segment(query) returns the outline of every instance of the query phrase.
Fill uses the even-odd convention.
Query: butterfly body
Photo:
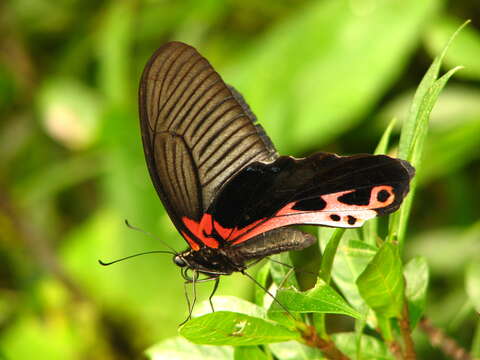
[[[405,161],[382,155],[362,154],[344,157],[321,152],[299,159],[288,156],[280,156],[241,95],[233,88],[225,84],[209,63],[193,48],[183,43],[173,42],[163,46],[152,56],[143,73],[139,93],[141,130],[146,160],[152,181],[171,219],[190,247],[174,257],[174,262],[178,265],[214,277],[244,271],[250,263],[267,256],[285,251],[302,249],[314,244],[314,236],[295,229],[290,225],[305,224],[351,228],[361,226],[366,220],[396,211],[407,194],[414,169]]]

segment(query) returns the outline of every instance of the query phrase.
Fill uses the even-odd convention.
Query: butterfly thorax
[[[237,263],[233,261],[232,256],[221,249],[213,249],[206,247],[204,247],[196,251],[190,249],[185,251],[178,256],[182,259],[187,267],[193,270],[209,275],[228,275],[234,272],[239,272],[245,270],[246,268],[242,260]],[[174,260],[177,265],[179,264]]]

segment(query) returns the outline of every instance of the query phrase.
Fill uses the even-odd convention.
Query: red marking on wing
[[[187,217],[183,217],[182,220],[185,225],[192,234],[201,242],[208,247],[213,248],[218,248],[219,244],[217,240],[210,236],[212,232],[212,228],[213,226],[212,222],[212,218],[210,214],[205,213],[199,223]],[[190,240],[182,231],[182,234],[190,244],[193,250],[199,250],[200,247],[190,237]],[[196,248],[192,247],[192,243],[196,244]]]
[[[185,232],[181,231],[182,236],[186,239],[190,246],[193,250],[198,251],[200,248],[200,246],[188,236]]]
[[[224,239],[228,239],[233,230],[234,229],[229,228],[225,228],[218,223],[219,222],[214,221],[214,227],[217,233]]]
[[[385,207],[393,203],[395,197],[391,186],[381,185],[373,188],[370,195],[369,203],[366,205],[351,205],[340,202],[338,198],[346,194],[354,192],[355,189],[319,196],[325,201],[326,205],[322,210],[312,211],[294,210],[295,202],[290,203],[281,209],[271,218],[261,223],[257,222],[258,226],[252,228],[251,226],[238,230],[234,230],[230,238],[234,245],[241,243],[258,235],[263,233],[280,227],[297,224],[311,224],[350,228],[359,227],[367,220],[377,216],[377,212],[373,209]],[[383,190],[387,191],[390,195],[386,201],[382,202],[378,200],[378,193]],[[339,220],[336,221],[331,218],[331,215],[338,213]],[[353,217],[355,221],[352,225],[349,222],[349,217]]]
[[[219,243],[212,235],[213,229],[223,239],[230,242],[234,245],[241,243],[258,235],[277,228],[297,224],[311,224],[350,228],[359,227],[367,220],[377,216],[375,209],[386,207],[394,202],[395,197],[393,191],[393,187],[385,185],[373,187],[370,196],[368,205],[351,205],[343,203],[338,200],[341,196],[354,192],[354,189],[320,196],[326,205],[323,209],[315,211],[308,211],[291,209],[295,206],[296,202],[289,203],[278,211],[273,217],[260,219],[242,228],[225,228],[212,218],[212,214],[204,213],[199,223],[186,217],[181,218],[185,225],[194,236],[206,246],[215,249],[219,247]],[[181,234],[186,238],[193,250],[199,250],[200,246],[183,232]],[[378,194],[382,191],[387,191],[389,195],[385,202],[378,201]],[[332,218],[333,214],[337,216]]]
[[[235,227],[226,240],[231,241],[233,241],[238,238],[243,236],[245,234],[249,233],[252,229],[256,229],[262,222],[265,222],[265,219],[260,219],[240,229],[236,228]]]
[[[210,214],[206,213],[205,213],[200,221],[199,225],[199,229],[202,229],[205,234],[211,234],[213,225],[212,217]]]

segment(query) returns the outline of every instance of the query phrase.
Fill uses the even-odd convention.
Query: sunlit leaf
[[[347,300],[358,310],[364,307],[364,301],[360,295],[356,282],[358,278],[375,255],[377,251],[377,248],[357,240],[342,240],[338,250],[333,269],[333,279]]]
[[[213,345],[232,345],[237,346],[256,345],[300,339],[300,334],[296,331],[290,329],[272,321],[254,317],[239,313],[231,312],[220,311],[194,318],[181,327],[179,331],[181,335],[193,343]]]
[[[466,24],[463,24],[456,32],[452,34],[442,51],[434,60],[432,64],[427,71],[418,87],[413,99],[408,118],[403,125],[399,145],[398,156],[403,159],[407,160],[418,170],[421,164],[425,140],[427,135],[430,115],[440,93],[453,74],[461,68],[458,67],[454,68],[439,78],[438,77],[442,61],[449,47],[459,33]],[[402,249],[413,198],[415,191],[417,179],[415,177],[410,184],[410,193],[405,199],[400,211],[391,216],[389,235],[389,241],[398,240]]]
[[[298,291],[295,289],[283,289],[278,291],[276,296],[277,300],[291,312],[306,313],[322,313],[341,314],[357,318],[361,318],[361,314],[356,311],[348,305],[344,299],[331,287],[321,280],[319,279],[315,287],[307,291],[303,292]],[[274,302],[269,310],[269,314],[277,312],[284,312],[284,309],[279,306],[278,303]]]
[[[402,266],[397,247],[390,243],[385,243],[356,281],[361,295],[368,305],[380,315],[387,317],[396,317],[400,315],[402,309],[404,293],[404,283],[402,271]]]

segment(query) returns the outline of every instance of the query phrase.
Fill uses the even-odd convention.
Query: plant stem
[[[394,355],[395,359],[399,360],[403,360],[404,359],[402,351],[400,344],[396,341],[394,340],[390,340],[392,341],[387,341],[387,344],[390,352]]]
[[[422,331],[426,333],[432,346],[437,347],[447,356],[455,360],[473,360],[466,350],[459,346],[458,343],[447,335],[440,329],[434,326],[427,318],[423,317],[419,324]]]
[[[379,329],[377,331],[382,334],[385,342],[388,346],[389,350],[394,356],[398,360],[403,360],[404,358],[401,346],[394,338],[391,327],[390,320],[389,318],[386,318],[377,314],[377,318],[378,324]]]
[[[413,340],[411,335],[411,331],[409,319],[408,305],[406,299],[405,299],[402,311],[402,315],[399,321],[399,324],[401,332],[405,347],[405,357],[404,355],[405,360],[416,360],[416,354]]]
[[[331,339],[327,340],[321,338],[316,331],[315,327],[311,326],[307,326],[307,328],[302,332],[302,336],[308,346],[318,348],[327,359],[334,360],[350,360],[350,358],[348,357],[337,348],[335,344]]]

